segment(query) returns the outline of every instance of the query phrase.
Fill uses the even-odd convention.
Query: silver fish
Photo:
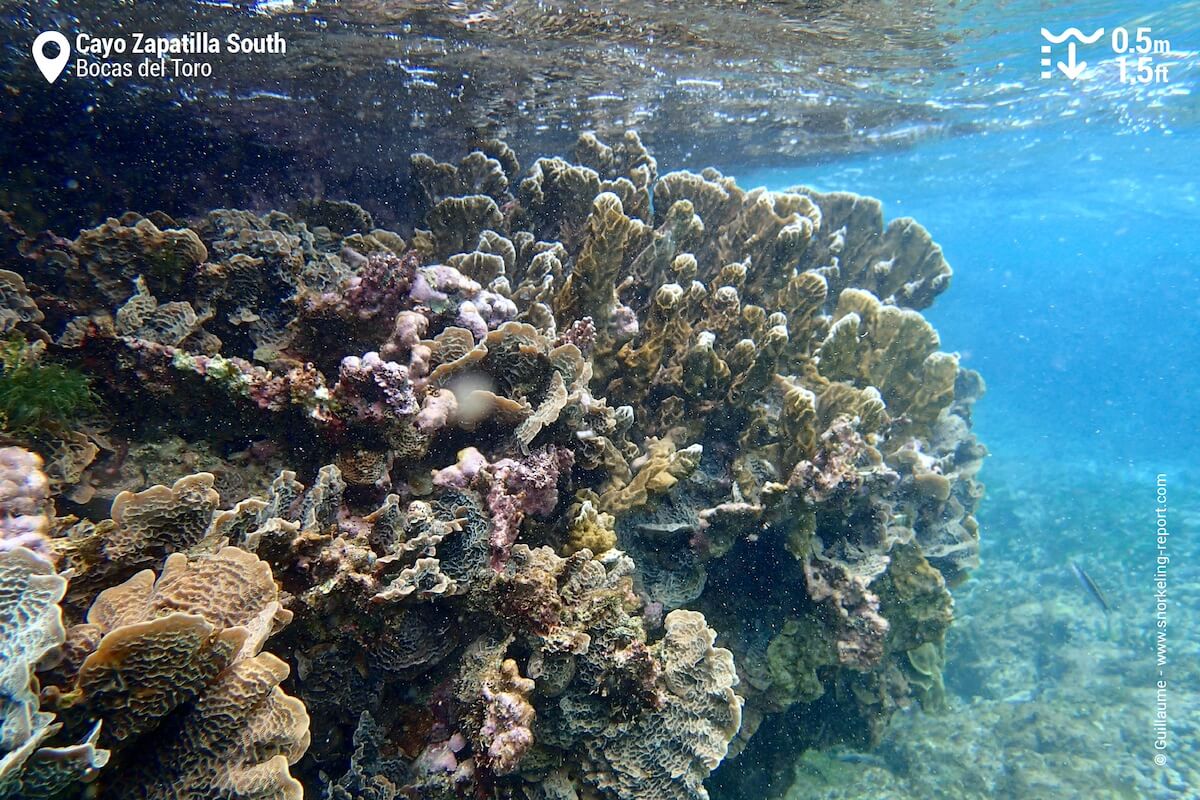
[[[875,754],[853,751],[841,750],[830,754],[833,759],[846,764],[854,764],[874,767],[891,771],[890,767],[886,761],[881,757]]]
[[[1077,562],[1072,560],[1070,565],[1077,579],[1084,588],[1102,608],[1107,615],[1110,611],[1110,607],[1103,594],[1095,582],[1081,566]]]

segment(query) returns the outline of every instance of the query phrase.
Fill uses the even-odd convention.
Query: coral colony
[[[572,160],[542,158],[523,174],[510,148],[488,141],[454,165],[415,155],[412,229],[405,240],[350,202],[306,201],[289,215],[220,209],[190,221],[128,213],[70,239],[20,231],[9,216],[0,217],[0,330],[28,351],[8,385],[47,369],[96,403],[75,413],[30,414],[0,449],[0,798],[246,798],[470,798],[677,800],[706,798],[705,777],[749,748],[763,720],[801,710],[794,740],[804,747],[870,746],[898,707],[942,704],[941,670],[954,586],[977,563],[976,474],[986,452],[970,432],[970,411],[984,384],[946,352],[920,312],[949,286],[951,270],[923,227],[906,218],[884,226],[879,202],[848,193],[746,191],[714,170],[658,175],[655,161],[632,132],[611,148],[584,134]]]

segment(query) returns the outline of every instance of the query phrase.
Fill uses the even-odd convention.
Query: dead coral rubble
[[[415,216],[408,242],[350,203],[308,202],[293,216],[220,209],[192,222],[129,213],[71,239],[15,233],[0,294],[2,326],[89,373],[106,409],[71,441],[27,441],[47,454],[76,454],[47,481],[37,457],[16,448],[0,454],[6,593],[1,595],[6,697],[0,797],[72,797],[86,779],[114,797],[165,797],[179,791],[239,798],[468,797],[703,800],[709,772],[748,746],[765,717],[799,720],[791,746],[870,745],[896,709],[916,700],[935,709],[955,586],[978,560],[977,474],[986,452],[969,431],[982,380],[960,366],[919,312],[948,287],[951,271],[927,232],[910,219],[884,223],[878,202],[846,193],[746,191],[714,170],[664,174],[633,132],[611,147],[585,134],[572,159],[539,159],[524,176],[510,150],[492,141],[454,165],[413,157]]]

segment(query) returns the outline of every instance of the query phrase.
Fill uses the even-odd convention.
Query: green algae
[[[0,426],[6,433],[19,434],[60,431],[95,408],[95,399],[88,380],[82,373],[58,364],[40,362],[38,350],[18,335],[5,341],[0,349]]]

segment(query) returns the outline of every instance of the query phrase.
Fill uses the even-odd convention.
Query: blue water
[[[911,151],[738,176],[743,183],[781,188],[803,182],[823,189],[848,188],[883,199],[886,217],[914,216],[933,233],[955,270],[953,285],[927,313],[941,335],[943,348],[961,353],[964,364],[984,373],[990,389],[977,408],[978,430],[1000,461],[1065,459],[1103,472],[1181,469],[1194,464],[1200,445],[1194,378],[1200,339],[1200,130],[1131,131],[1116,123],[1091,127],[1062,123],[1036,131],[1010,130],[929,143]]]
[[[963,719],[988,716],[978,697],[1009,703],[1004,664],[1028,655],[1026,691],[1049,713],[1058,705],[1093,727],[1105,751],[1081,747],[1075,772],[1063,765],[1062,786],[1053,796],[1088,797],[1103,780],[1105,761],[1120,761],[1122,780],[1150,762],[1149,743],[1098,720],[1108,705],[1149,730],[1149,687],[1165,675],[1173,693],[1171,769],[1150,773],[1128,797],[1198,797],[1194,766],[1197,741],[1185,721],[1192,716],[1196,577],[1200,431],[1196,378],[1200,355],[1200,109],[1198,4],[1180,3],[1158,7],[1154,25],[1174,24],[1191,46],[1171,85],[1147,92],[1108,83],[1039,85],[1028,52],[1037,28],[973,56],[978,65],[1007,53],[1008,65],[972,71],[997,85],[997,104],[974,111],[975,133],[926,141],[906,150],[777,169],[737,172],[740,183],[781,189],[798,184],[870,194],[884,201],[885,217],[913,216],[929,229],[955,270],[953,285],[925,314],[939,331],[943,347],[986,376],[989,392],[975,407],[975,430],[993,453],[981,476],[990,489],[981,507],[983,566],[955,598],[959,619],[949,641],[946,679],[962,700],[955,736],[1019,762],[1024,756],[1019,732],[970,727]],[[1160,473],[1169,481],[1172,565],[1167,636],[1173,659],[1157,672],[1153,656],[1154,484]],[[1068,560],[1085,564],[1115,607],[1104,617],[1070,572]],[[1055,632],[1043,617],[1013,611],[1031,603],[1071,610]],[[1105,25],[1134,19],[1132,4],[1108,4]],[[1066,653],[1080,654],[1081,670],[1052,667]],[[1090,675],[1104,675],[1086,691],[1075,691]],[[1014,614],[1013,628],[988,622]],[[994,637],[1010,647],[978,646]],[[1018,631],[1038,627],[1026,642]]]
[[[957,68],[936,76],[930,103],[948,109],[967,134],[925,141],[908,150],[800,166],[792,170],[744,171],[737,176],[744,183],[780,188],[800,183],[873,195],[884,201],[886,217],[914,216],[931,231],[955,270],[953,285],[926,314],[941,334],[944,349],[960,352],[964,364],[985,374],[990,391],[977,410],[977,431],[1005,466],[1065,461],[1101,474],[1145,475],[1148,471],[1193,470],[1200,452],[1194,377],[1200,349],[1200,4],[1116,2],[1046,4],[989,2],[966,4],[945,21],[950,34],[962,37],[956,49]],[[1102,48],[1117,26],[1171,40],[1168,81],[1147,86],[1120,84],[1116,60]],[[1075,82],[1037,75],[1041,27],[1061,31],[1068,25],[1110,32],[1090,53],[1091,69]]]

